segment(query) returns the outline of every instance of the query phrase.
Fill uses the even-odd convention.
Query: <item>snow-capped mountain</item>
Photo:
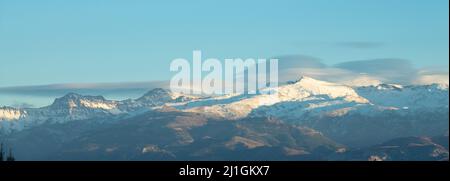
[[[308,77],[302,77],[298,80],[279,87],[271,94],[249,95],[229,95],[196,100],[183,104],[172,104],[170,105],[185,111],[202,113],[229,119],[240,119],[249,116],[268,116],[289,119],[308,119],[312,116],[341,116],[351,113],[361,114],[371,116],[385,110],[402,110],[407,109],[436,110],[435,108],[448,108],[449,101],[448,92],[448,85],[423,85],[405,86],[389,84],[382,84],[375,86],[358,87],[354,88],[347,86],[318,80]]]
[[[7,133],[16,130],[21,130],[28,127],[45,123],[64,123],[69,121],[93,119],[106,119],[117,115],[130,114],[141,111],[147,111],[153,107],[161,106],[166,103],[184,101],[195,99],[193,96],[186,96],[173,93],[168,90],[158,88],[150,91],[143,96],[134,100],[130,99],[121,101],[108,100],[101,96],[93,96],[81,95],[74,93],[70,93],[60,98],[57,98],[51,105],[40,108],[26,108],[22,109],[9,107],[0,107],[0,130]]]
[[[416,86],[403,86],[382,84],[378,86],[354,88],[342,85],[321,81],[307,77],[303,77],[297,81],[279,87],[274,94],[250,95],[233,95],[195,100],[182,105],[173,105],[179,109],[189,112],[194,112],[224,119],[239,120],[245,118],[272,117],[291,124],[309,127],[319,131],[339,142],[351,146],[366,146],[402,136],[417,136],[421,135],[432,136],[448,131],[448,87],[440,85]]]
[[[62,123],[74,120],[82,120],[96,118],[103,118],[121,112],[117,108],[118,102],[107,100],[100,96],[84,96],[73,93],[69,93],[63,97],[55,99],[52,105],[40,108],[26,108],[22,109],[10,108],[0,108],[0,112],[7,116],[0,117],[1,130],[5,132],[9,132],[13,130],[21,130],[28,127],[45,123]]]
[[[5,133],[14,130],[21,130],[27,127],[48,122],[53,123],[62,123],[75,120],[98,119],[106,119],[119,115],[134,115],[169,106],[185,112],[192,112],[223,119],[234,120],[249,117],[275,117],[286,121],[298,123],[305,121],[317,120],[317,118],[325,117],[329,119],[347,116],[354,114],[358,115],[375,116],[386,113],[382,111],[397,111],[403,114],[413,114],[403,110],[423,110],[432,112],[438,110],[448,110],[448,85],[405,86],[388,84],[382,84],[375,86],[360,87],[354,88],[348,86],[317,80],[307,77],[302,77],[297,80],[277,88],[273,88],[263,91],[271,93],[253,95],[243,94],[233,94],[206,98],[174,93],[169,90],[159,88],[151,90],[138,99],[130,99],[122,101],[107,100],[101,96],[86,96],[70,93],[63,97],[56,99],[52,105],[40,108],[29,108],[23,109],[7,107],[0,108],[0,126]]]
[[[402,109],[429,109],[443,107],[448,107],[449,103],[449,98],[448,85],[441,84],[421,85],[414,85],[406,86],[391,84],[379,84],[381,85],[374,86],[360,87],[355,90],[360,95],[364,97],[374,104],[382,106],[399,108]]]
[[[234,94],[208,97],[178,94],[165,89],[153,89],[139,98],[120,101],[108,100],[101,96],[92,96],[70,93],[56,100],[49,106],[38,108],[26,108],[0,107],[0,139],[9,139],[25,159],[42,159],[59,151],[61,158],[76,158],[85,159],[87,155],[104,155],[102,158],[115,159],[131,158],[139,160],[156,158],[175,159],[211,158],[218,153],[230,153],[236,160],[244,151],[248,154],[241,159],[256,155],[255,151],[264,155],[277,154],[271,159],[307,159],[312,157],[323,159],[329,154],[336,154],[354,159],[356,152],[342,153],[347,149],[362,148],[379,144],[395,138],[425,136],[431,137],[448,133],[448,106],[449,102],[448,85],[424,85],[406,86],[390,84],[382,84],[375,86],[353,87],[317,80],[307,77],[302,77],[296,81],[274,88],[263,90],[261,94],[252,95],[244,94]],[[36,152],[31,155],[26,151],[39,146],[43,152]],[[401,152],[408,151],[410,146],[397,150]],[[324,152],[318,147],[327,147]],[[379,154],[385,154],[383,147]],[[111,139],[120,135],[120,139]],[[143,151],[137,153],[135,149]]]
[[[16,108],[10,107],[0,107],[0,120],[13,120],[21,118],[21,116],[25,113],[21,110]]]
[[[173,92],[169,90],[160,88],[156,88],[151,90],[138,99],[130,99],[122,101],[119,102],[118,107],[121,111],[126,112],[131,112],[138,111],[144,109],[143,111],[148,111],[148,108],[154,108],[165,105],[167,103],[174,103],[185,102],[197,99],[199,99],[199,97],[190,95],[185,95]]]
[[[250,116],[264,116],[286,114],[293,117],[292,110],[298,110],[302,112],[314,110],[326,109],[331,106],[335,109],[338,107],[346,107],[370,103],[365,98],[360,96],[350,87],[317,80],[307,77],[301,77],[300,79],[275,89],[267,90],[268,94],[250,95],[230,95],[195,101],[190,102],[185,105],[176,107],[189,112],[199,112],[222,117],[229,119],[238,119]],[[296,116],[301,116],[300,112]],[[264,108],[270,107],[269,110]],[[254,112],[259,109],[261,111]]]
[[[101,96],[85,96],[73,93],[69,93],[63,97],[56,99],[52,105],[42,108],[45,110],[54,114],[54,117],[60,117],[69,116],[65,119],[76,120],[85,119],[97,116],[104,116],[101,114],[117,114],[122,112],[118,108],[119,102],[115,101],[107,100]]]

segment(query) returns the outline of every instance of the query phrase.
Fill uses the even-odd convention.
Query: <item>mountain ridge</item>
[[[0,107],[0,138],[10,141],[18,150],[18,155],[24,159],[77,160],[206,160],[259,160],[263,158],[273,160],[353,160],[371,160],[421,159],[447,159],[448,155],[448,123],[448,87],[440,85],[410,86],[383,84],[377,86],[353,87],[317,80],[307,77],[302,77],[296,81],[281,86],[276,89],[270,88],[259,94],[236,94],[212,96],[200,96],[180,94],[159,88],[151,90],[138,98],[118,101],[106,99],[102,96],[93,96],[70,93],[57,99],[50,105],[39,108],[24,108]],[[443,146],[437,146],[428,141],[422,150],[415,147],[403,146],[399,149],[391,151],[379,146],[391,140],[400,144],[401,138],[416,137],[432,137],[446,134],[446,137],[436,137],[436,142]],[[38,147],[42,152],[31,153],[27,151]],[[421,139],[409,139],[412,143],[421,142]],[[416,151],[420,153],[418,157],[412,157]],[[431,156],[436,149],[439,153]]]
[[[438,107],[448,107],[448,86],[434,84],[428,85],[405,86],[390,84],[382,84],[375,86],[365,86],[354,88],[348,86],[317,80],[303,75],[297,80],[277,88],[273,94],[249,95],[230,95],[216,96],[208,98],[174,93],[166,89],[156,88],[149,91],[139,98],[120,101],[108,100],[101,96],[94,96],[69,93],[62,97],[56,99],[51,105],[39,108],[22,108],[4,107],[0,108],[0,123],[8,122],[10,127],[20,128],[25,126],[11,126],[15,122],[44,122],[52,117],[60,122],[93,118],[98,116],[102,117],[124,114],[130,114],[159,109],[163,106],[169,106],[187,112],[195,112],[230,119],[240,119],[250,116],[264,116],[285,115],[294,118],[303,116],[307,114],[332,114],[341,115],[352,110],[368,107],[380,107],[376,109],[404,109]],[[0,124],[4,130],[5,124]],[[288,114],[293,111],[297,114]]]

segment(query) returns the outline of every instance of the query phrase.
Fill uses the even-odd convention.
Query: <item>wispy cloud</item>
[[[279,69],[285,69],[293,67],[298,67],[317,68],[323,68],[328,66],[321,62],[321,59],[316,57],[304,55],[286,55],[284,56],[280,56],[274,57],[274,59],[278,59],[278,65]]]
[[[414,79],[413,83],[416,84],[428,84],[432,83],[449,84],[449,74],[448,70],[444,70],[428,69],[424,68],[426,69],[421,69],[418,73],[417,77]]]
[[[408,85],[413,84],[424,84],[441,83],[448,84],[448,70],[432,71],[421,68],[415,68],[409,60],[393,58],[385,58],[383,59],[375,59],[352,61],[345,62],[334,65],[326,65],[320,62],[320,59],[315,59],[316,63],[309,62],[308,64],[302,64],[302,66],[297,66],[296,64],[286,65],[280,68],[279,80],[282,82],[296,79],[300,76],[307,76],[322,80],[354,86],[376,85],[382,83],[392,83]],[[324,65],[322,66],[315,66],[317,65]]]
[[[333,66],[334,67],[342,69],[351,71],[358,74],[363,74],[378,77],[382,79],[381,81],[390,83],[392,82],[402,84],[410,84],[416,76],[418,72],[418,70],[414,68],[410,61],[404,59],[388,58],[383,59],[373,59],[367,60],[351,61],[338,64]]]
[[[6,87],[0,88],[0,93],[7,94],[23,95],[46,96],[58,96],[73,92],[82,94],[101,95],[128,93],[143,93],[151,89],[156,88],[162,87],[163,88],[168,86],[168,83],[165,81],[153,81],[151,82],[132,82],[110,83],[82,83],[60,84],[43,85],[31,86],[26,86]]]
[[[274,58],[279,59],[279,80],[280,84],[297,79],[301,76],[309,76],[321,80],[339,83],[354,86],[374,85],[382,83],[392,83],[408,85],[409,84],[422,84],[441,83],[448,84],[449,80],[448,75],[448,69],[440,70],[433,69],[415,68],[409,60],[392,58],[376,59],[352,61],[345,62],[334,65],[325,65],[319,58],[302,55],[290,55],[288,56],[279,56]],[[49,97],[57,97],[72,92],[83,94],[111,96],[121,98],[130,98],[130,95],[138,96],[154,88],[169,88],[169,81],[155,81],[153,82],[133,82],[111,83],[90,83],[59,84],[32,86],[6,87],[0,88],[0,94],[28,95]]]

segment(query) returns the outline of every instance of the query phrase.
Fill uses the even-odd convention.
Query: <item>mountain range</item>
[[[56,100],[49,106],[38,108],[26,108],[0,107],[0,138],[14,149],[18,159],[27,160],[448,160],[449,97],[448,86],[443,84],[421,85],[409,85],[381,84],[374,86],[352,87],[318,80],[308,77],[303,77],[285,84],[264,94],[237,94],[212,96],[179,94],[160,88],[153,89],[139,98],[119,101],[106,99],[101,96],[92,96],[70,93]]]

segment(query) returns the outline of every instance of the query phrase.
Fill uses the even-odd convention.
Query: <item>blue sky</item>
[[[267,58],[286,55],[306,55],[319,58],[324,63],[330,65],[348,61],[388,58],[396,58],[410,60],[415,67],[448,67],[449,32],[448,1],[444,0],[313,0],[246,1],[238,0],[216,1],[174,1],[170,0],[150,1],[79,0],[75,1],[39,0],[0,0],[0,87],[24,85],[37,85],[59,83],[86,83],[166,80],[170,79],[169,64],[172,59],[181,57],[191,59],[193,50],[202,50],[204,57],[231,58],[235,57],[248,58]]]

